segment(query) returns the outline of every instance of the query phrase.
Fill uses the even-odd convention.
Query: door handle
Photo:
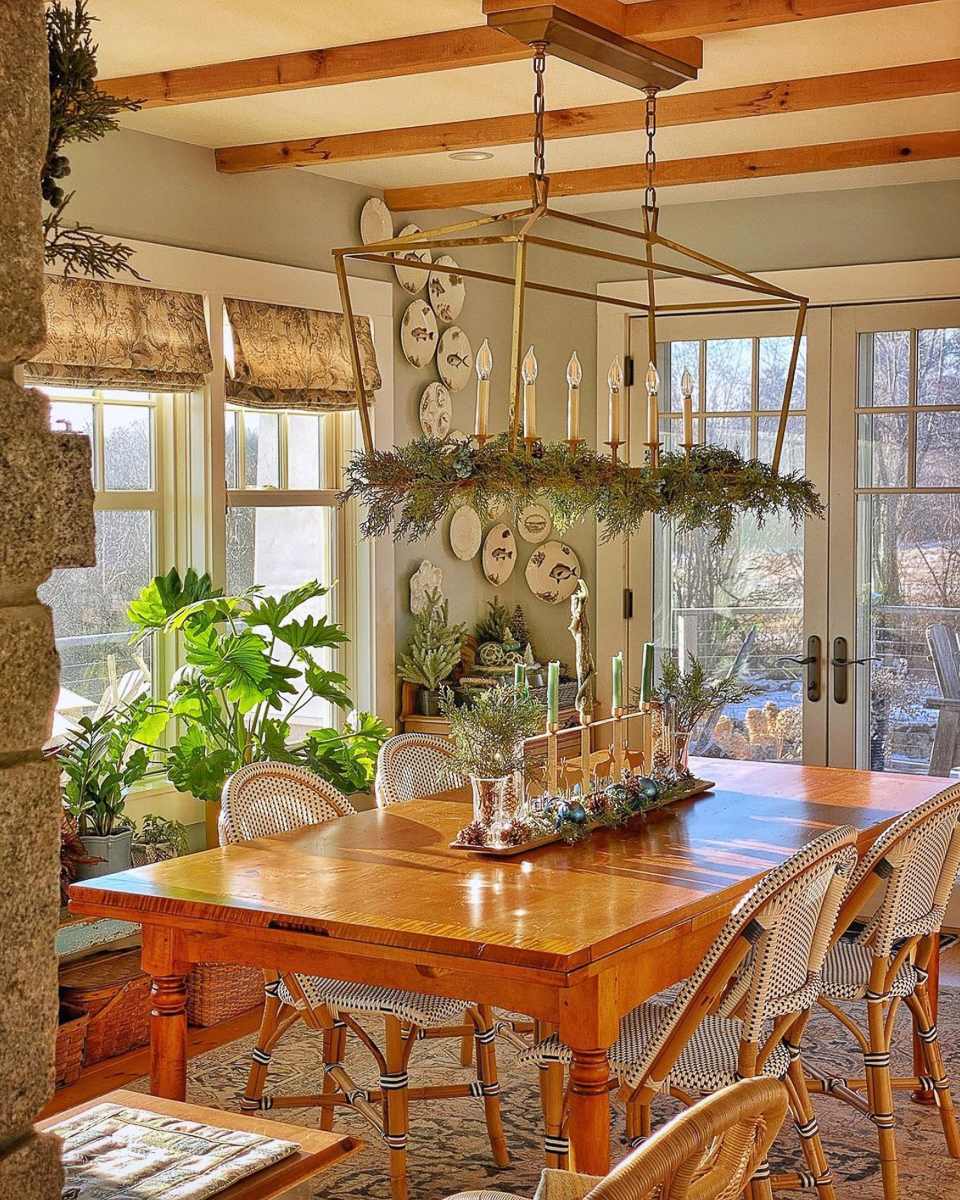
[[[811,635],[807,640],[806,648],[807,652],[805,656],[778,656],[778,661],[788,662],[807,667],[806,678],[806,691],[807,699],[814,702],[819,700],[821,696],[821,638],[816,635]]]
[[[881,661],[878,656],[869,656],[852,659],[847,658],[847,639],[843,637],[836,637],[833,644],[833,655],[829,661],[834,670],[834,701],[839,704],[846,703],[848,698],[848,680],[846,669],[855,665],[863,665],[872,661]]]

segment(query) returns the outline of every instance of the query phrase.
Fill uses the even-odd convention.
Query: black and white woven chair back
[[[717,993],[716,973],[740,940],[748,954],[736,977],[737,981],[720,1012],[744,1009],[744,1040],[760,1042],[762,1025],[768,1016],[801,1010],[814,1004],[820,986],[816,976],[822,965],[846,884],[856,862],[856,829],[843,825],[819,836],[771,871],[740,901],[695,972],[686,981],[654,1036],[644,1046],[643,1059],[631,1068],[627,1081],[633,1085],[645,1079],[649,1067],[664,1048],[687,1010],[696,1006],[707,1012]],[[778,954],[788,960],[780,964]]]
[[[389,738],[381,747],[378,756],[375,790],[378,806],[383,807],[432,795],[454,786],[444,775],[450,758],[451,748],[446,738],[424,733],[403,733]]]
[[[219,839],[222,846],[322,823],[356,811],[340,791],[307,769],[292,764],[266,761],[245,765],[227,780],[223,789],[219,822]]]
[[[870,943],[876,957],[890,957],[897,942],[905,938],[925,936],[940,929],[960,863],[960,785],[953,785],[894,822],[876,841],[860,865],[850,885],[851,891],[872,873],[883,881],[879,906],[856,940],[862,944]]]

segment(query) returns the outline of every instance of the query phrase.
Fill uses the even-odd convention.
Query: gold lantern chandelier
[[[639,231],[558,210],[550,205],[550,181],[545,169],[544,78],[548,43],[532,42],[535,85],[531,201],[522,208],[333,252],[344,312],[364,443],[346,469],[348,484],[342,498],[357,498],[367,511],[362,526],[365,535],[415,539],[430,533],[450,510],[469,502],[484,520],[506,505],[546,504],[559,528],[595,514],[605,538],[633,532],[649,512],[677,520],[682,529],[713,527],[718,544],[727,539],[737,516],[751,513],[759,519],[784,512],[798,525],[807,515],[820,515],[823,507],[811,482],[800,473],[780,474],[779,467],[809,300],[661,235],[655,182],[656,85],[645,86],[646,183]],[[477,396],[475,427],[470,442],[423,437],[402,447],[379,451],[374,445],[346,264],[351,259],[394,265],[399,255],[410,269],[430,271],[433,263],[405,255],[411,250],[448,251],[458,247],[513,247],[513,275],[457,266],[457,275],[505,285],[512,290],[512,328],[507,429],[491,434],[489,427],[490,381],[494,358],[485,339],[476,356]],[[743,458],[736,450],[694,443],[694,381],[688,370],[681,376],[682,452],[664,452],[660,439],[659,376],[656,368],[657,316],[744,309],[794,311],[797,316],[771,463]],[[567,438],[547,444],[537,434],[537,359],[525,336],[525,300],[531,291],[576,298],[637,313],[646,319],[648,368],[644,379],[646,432],[644,462],[635,465],[624,459],[628,396],[619,357],[611,363],[607,379],[609,422],[606,454],[590,449],[580,435],[582,369],[575,351],[567,366]],[[643,301],[541,281],[531,276],[532,254],[542,249],[638,269],[646,284]],[[692,304],[657,303],[657,282],[661,276],[702,281],[716,288],[719,299]],[[625,240],[623,252],[590,245],[591,235],[611,235]],[[576,229],[581,240],[547,234]]]

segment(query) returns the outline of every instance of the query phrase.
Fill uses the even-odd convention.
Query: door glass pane
[[[909,414],[868,412],[858,415],[858,486],[876,488],[905,487],[908,483],[908,444]]]
[[[960,329],[954,328],[918,330],[917,363],[918,379],[917,402],[922,405],[936,404],[947,405],[960,405]]]
[[[861,335],[861,347],[865,357],[867,369],[861,375],[861,404],[868,406],[903,406],[909,404],[910,352],[910,331],[892,331]]]
[[[151,426],[153,414],[148,406],[105,404],[101,408],[103,432],[105,488],[109,490],[149,490],[153,487]]]
[[[805,470],[805,419],[800,416],[788,416],[780,464],[780,471],[786,473]],[[757,458],[769,464],[772,460],[779,424],[779,417],[765,417],[758,418],[758,437]]]
[[[858,708],[858,767],[924,774],[928,773],[939,711],[928,705],[928,699],[944,695],[931,654],[931,642],[947,652],[940,663],[948,696],[956,678],[956,636],[960,629],[960,495],[915,493],[894,495],[861,495],[858,499],[857,657],[876,656],[878,660],[859,668],[857,695],[870,700]]]
[[[916,417],[916,484],[920,487],[960,486],[960,409],[942,412],[925,412]]]
[[[669,347],[670,355],[670,378],[668,410],[674,412],[682,412],[682,394],[680,382],[684,369],[688,370],[695,381],[699,379],[700,373],[699,357],[700,353],[700,343],[696,341],[684,342],[672,342]],[[694,396],[694,404],[696,409],[696,390]]]
[[[785,384],[794,342],[792,337],[759,338],[759,352],[758,403],[760,409],[778,409],[782,407]],[[804,408],[806,401],[806,337],[801,339],[790,402],[790,408]]]
[[[706,342],[706,396],[707,408],[711,411],[749,411],[751,407],[753,360],[753,338],[711,340]]]
[[[705,439],[708,444],[720,446],[737,451],[746,458],[751,458],[751,423],[749,417],[707,417],[705,421],[706,428]]]
[[[147,510],[101,510],[96,513],[96,567],[55,571],[39,591],[41,600],[52,607],[57,647],[62,660],[61,687],[76,693],[94,707],[106,690],[109,676],[108,658],[114,657],[118,677],[137,666],[129,640],[132,630],[126,616],[128,605],[156,573],[154,514]],[[136,648],[150,666],[152,650],[148,641]]]

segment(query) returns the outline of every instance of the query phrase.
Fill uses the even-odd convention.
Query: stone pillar
[[[42,759],[41,748],[49,733],[60,674],[50,610],[38,602],[36,589],[55,568],[93,563],[93,525],[89,443],[83,436],[50,432],[46,397],[14,383],[14,365],[31,357],[43,346],[41,197],[39,172],[45,154],[49,105],[43,0],[0,0],[0,297],[0,881],[0,1196],[28,1200],[59,1200],[61,1180],[58,1139],[34,1134],[31,1123],[52,1094],[58,1003],[54,940],[58,920],[59,798],[57,767]]]

